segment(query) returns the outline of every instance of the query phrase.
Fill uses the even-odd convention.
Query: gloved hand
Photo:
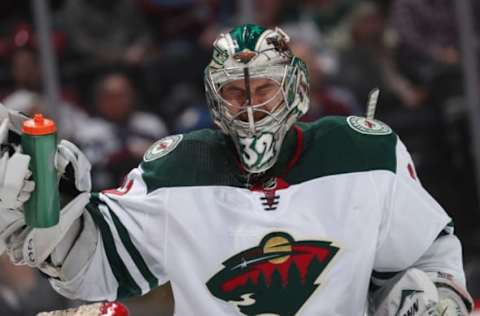
[[[61,140],[57,147],[57,152],[55,156],[55,167],[57,170],[59,178],[63,176],[70,178],[74,181],[75,189],[81,192],[91,192],[91,180],[90,171],[92,166],[82,151],[74,144],[66,140]],[[68,166],[72,167],[72,174],[68,174]]]
[[[34,230],[26,226],[23,213],[23,205],[29,198],[34,189],[34,183],[29,178],[31,174],[28,168],[30,157],[21,153],[21,145],[9,143],[13,137],[19,139],[21,123],[29,117],[17,112],[8,110],[0,103],[0,233],[0,255],[7,247],[13,263],[20,263],[26,262],[33,265],[45,259],[69,228],[81,214],[80,212],[65,212],[64,210],[78,209],[88,201],[88,194],[81,194],[61,211],[61,224],[56,228],[40,230]],[[91,188],[90,172],[91,166],[84,154],[73,144],[63,139],[57,147],[55,158],[55,167],[58,171],[59,179],[66,176],[70,170],[69,180],[73,180],[77,194],[83,192],[89,192]],[[30,251],[29,258],[25,260],[24,244],[27,239],[32,241],[32,245],[36,247],[34,256]]]
[[[10,235],[25,225],[24,216],[20,209],[24,203],[29,199],[30,195],[34,188],[34,182],[28,180],[31,174],[28,165],[31,158],[27,155],[21,154],[19,146],[12,146],[8,144],[8,138],[10,122],[8,118],[4,118],[0,125],[0,218],[0,254],[4,252],[6,246],[5,241]],[[14,154],[10,155],[11,151]]]
[[[437,304],[427,315],[444,316],[465,316],[470,315],[466,308],[465,304],[461,300],[459,296],[458,299],[450,297],[446,297],[448,298],[441,299]]]
[[[11,260],[15,264],[26,264],[33,267],[45,268],[45,260],[50,256],[55,254],[55,258],[64,258],[80,230],[81,225],[79,220],[85,210],[84,208],[89,200],[91,186],[90,177],[90,164],[81,151],[74,145],[68,141],[62,140],[57,148],[57,152],[55,156],[55,166],[58,171],[59,177],[64,176],[65,170],[72,169],[74,183],[78,194],[60,211],[60,218],[58,224],[48,228],[36,229],[25,225],[22,207],[16,209],[11,213],[16,215],[9,220],[11,229],[6,229],[2,232],[1,223],[8,214],[0,209],[0,239],[3,239]],[[22,187],[25,188],[30,188],[29,184]],[[57,246],[63,242],[63,247]],[[64,259],[58,259],[59,262]],[[29,193],[25,195],[29,197]]]
[[[473,310],[473,301],[470,295],[465,288],[456,282],[455,281],[452,276],[441,272],[428,272],[427,274],[432,281],[433,281],[437,288],[439,298],[438,302],[431,311],[432,315],[447,316],[463,316],[470,315],[469,311]]]
[[[408,315],[415,316],[465,316],[469,315],[468,309],[471,309],[471,299],[468,293],[450,277],[444,277],[444,273],[438,272],[427,273],[415,268],[411,268],[386,282],[385,286],[377,292],[371,298],[371,310],[369,315],[378,316]]]
[[[33,190],[34,185],[32,181],[26,180],[30,177],[31,173],[28,169],[28,166],[30,159],[29,155],[25,155],[20,152],[20,147],[8,143],[8,137],[10,129],[10,120],[7,117],[0,122],[0,208],[10,209],[11,210],[18,209],[29,198],[30,194]]]

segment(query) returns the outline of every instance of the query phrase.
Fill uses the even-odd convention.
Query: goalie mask
[[[205,86],[208,105],[214,121],[233,140],[243,166],[248,173],[261,173],[273,166],[277,160],[285,135],[299,117],[307,112],[309,105],[309,85],[307,68],[303,61],[293,55],[288,45],[289,37],[280,28],[266,29],[256,25],[247,24],[235,28],[226,34],[221,34],[214,43],[214,50],[212,60],[205,70]]]

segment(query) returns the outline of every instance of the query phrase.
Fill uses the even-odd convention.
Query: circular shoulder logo
[[[168,136],[159,140],[152,145],[143,156],[143,160],[146,162],[152,161],[162,157],[174,150],[183,138],[183,134],[176,135]]]
[[[377,120],[368,120],[364,117],[354,116],[350,116],[346,119],[349,126],[354,130],[360,133],[370,135],[387,135],[392,133],[392,129],[389,126],[382,122]]]

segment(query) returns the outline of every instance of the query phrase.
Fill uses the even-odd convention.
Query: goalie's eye
[[[267,101],[275,96],[279,90],[279,85],[274,83],[270,81],[268,81],[255,89],[254,94],[256,101],[255,103],[262,103]]]
[[[226,87],[222,88],[222,90],[221,94],[224,99],[229,103],[230,103],[236,106],[240,106],[246,103],[246,90],[236,86],[227,85]]]
[[[220,90],[220,94],[224,101],[231,106],[239,108],[249,105],[255,106],[258,105],[268,105],[268,103],[278,95],[281,95],[279,83],[273,80],[264,78],[257,78],[249,80],[248,87],[244,80],[237,80],[226,83]]]

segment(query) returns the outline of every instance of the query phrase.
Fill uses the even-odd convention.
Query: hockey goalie
[[[289,48],[289,36],[279,28],[272,29],[246,24],[220,35],[214,43],[212,59],[205,71],[205,89],[211,115],[218,128],[167,137],[156,142],[145,154],[141,163],[127,175],[122,187],[98,193],[90,191],[90,165],[80,149],[66,141],[59,142],[55,158],[62,192],[65,181],[71,180],[78,194],[62,208],[59,223],[51,228],[37,229],[24,225],[23,206],[36,184],[28,168],[28,157],[18,145],[8,143],[8,134],[19,133],[19,126],[25,118],[17,112],[0,111],[4,148],[0,161],[0,235],[12,262],[38,268],[49,277],[53,288],[66,297],[91,301],[111,301],[144,294],[168,281],[172,284],[176,316],[201,315],[291,315],[360,316],[366,313],[377,316],[429,315],[464,316],[472,309],[472,301],[466,289],[460,240],[454,235],[451,218],[421,185],[407,149],[390,127],[373,117],[374,106],[370,106],[366,117],[327,117],[308,124],[297,121],[309,108],[309,81],[307,67]]]

